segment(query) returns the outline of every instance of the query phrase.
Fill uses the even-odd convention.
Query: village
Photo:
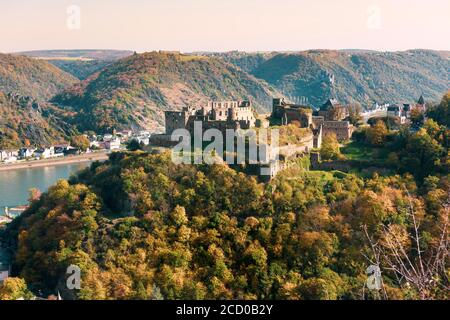
[[[84,154],[107,153],[126,149],[126,144],[131,140],[135,140],[140,144],[145,146],[149,144],[149,140],[151,135],[148,131],[141,131],[133,133],[130,129],[118,132],[114,132],[110,134],[100,135],[84,135],[89,141],[89,146],[85,149],[71,145],[71,143],[59,144],[44,147],[30,146],[17,149],[8,149],[0,150],[0,165],[11,165],[15,164],[28,163],[33,161],[58,159],[79,156]]]

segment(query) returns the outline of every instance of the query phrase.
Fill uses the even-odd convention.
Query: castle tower
[[[272,117],[276,118],[280,118],[282,115],[283,108],[285,104],[284,99],[285,98],[274,98],[273,101],[272,113]]]
[[[425,101],[423,95],[424,94],[422,94],[419,99],[418,102],[418,104],[423,106],[424,104],[425,106]]]

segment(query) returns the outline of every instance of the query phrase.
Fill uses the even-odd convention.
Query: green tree
[[[133,151],[142,150],[143,150],[144,145],[143,143],[139,143],[139,141],[135,139],[131,139],[127,144],[127,150]]]
[[[450,127],[450,91],[448,91],[443,97],[441,103],[438,105],[429,109],[427,113],[429,117],[430,117],[440,124],[445,126]]]
[[[430,136],[424,128],[422,128],[416,133],[409,137],[405,148],[402,152],[402,164],[404,170],[412,173],[421,180],[436,171],[440,164],[441,157],[444,156],[444,148],[434,139]]]

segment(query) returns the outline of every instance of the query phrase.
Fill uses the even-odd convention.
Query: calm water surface
[[[29,197],[29,190],[32,188],[37,188],[42,192],[46,191],[50,186],[54,184],[60,179],[66,179],[78,171],[90,165],[90,162],[80,163],[63,165],[42,167],[36,168],[20,169],[8,171],[0,171],[0,215],[4,214],[4,208],[27,204],[27,200]]]

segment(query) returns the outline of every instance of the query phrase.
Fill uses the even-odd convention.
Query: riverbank
[[[102,151],[100,152],[96,152],[78,155],[73,156],[69,156],[62,158],[57,158],[38,160],[33,160],[24,162],[20,162],[8,164],[4,164],[0,165],[0,172],[5,171],[21,169],[36,168],[40,167],[53,166],[72,164],[94,161],[103,161],[108,159],[108,151]]]

